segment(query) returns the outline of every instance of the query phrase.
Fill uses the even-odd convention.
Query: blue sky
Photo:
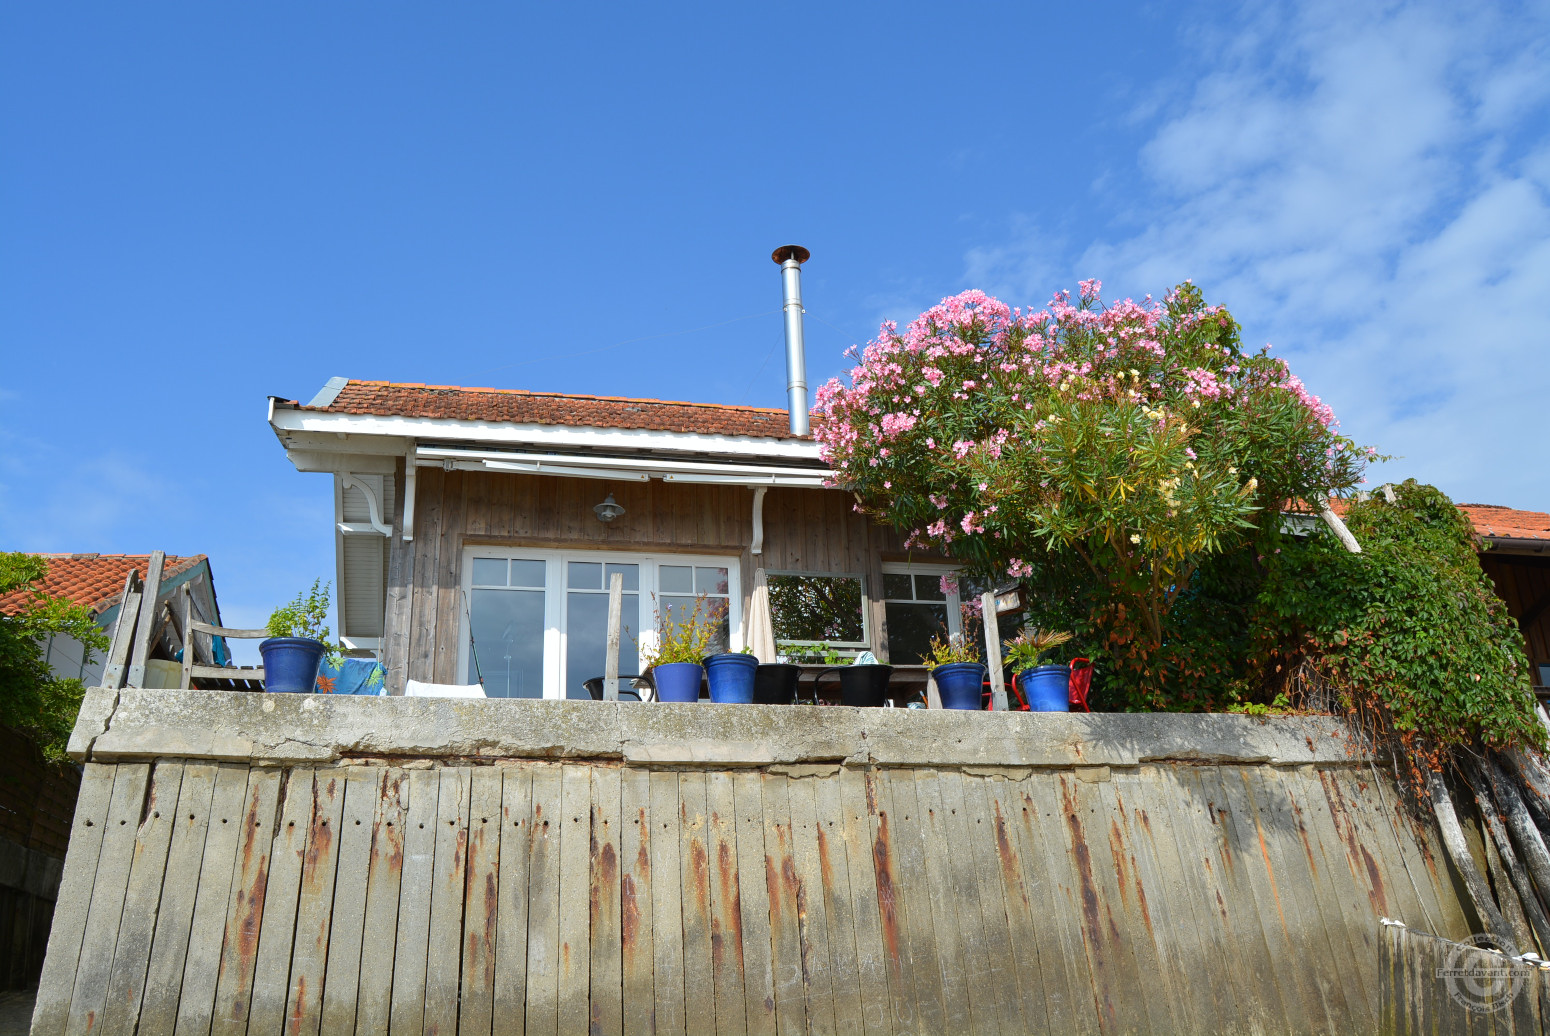
[[[257,7],[149,5],[5,5],[0,16],[0,546],[10,550],[210,553],[226,621],[247,625],[333,567],[329,479],[294,473],[263,420],[267,394],[307,399],[331,376],[783,405],[777,244],[806,244],[809,366],[815,382],[841,370],[843,349],[953,292],[977,286],[1022,305],[1095,275],[1111,295],[1156,293],[1189,276],[1235,313],[1251,342],[1271,341],[1358,440],[1402,457],[1375,477],[1432,480],[1458,499],[1550,510],[1544,455],[1550,294],[1550,5],[1478,4],[540,5],[272,4]]]

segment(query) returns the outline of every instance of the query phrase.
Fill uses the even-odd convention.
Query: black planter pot
[[[820,682],[830,673],[839,673],[842,705],[854,707],[880,707],[886,702],[889,680],[894,667],[881,664],[867,664],[830,667],[821,671],[814,682],[814,696],[816,701]]]
[[[753,703],[758,704],[781,705],[793,704],[795,700],[798,680],[801,672],[800,666],[794,664],[778,663],[760,663],[755,674]]]

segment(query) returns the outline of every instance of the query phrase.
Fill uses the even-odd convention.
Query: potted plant
[[[930,643],[930,650],[925,660],[936,683],[942,705],[944,709],[977,710],[982,709],[982,688],[989,669],[981,663],[978,649],[961,634],[944,641],[934,637]]]
[[[740,651],[711,655],[703,659],[711,701],[717,703],[742,704],[753,703],[755,695],[755,678],[759,664],[751,649],[746,647]]]
[[[678,621],[670,614],[665,617],[658,615],[658,641],[656,646],[647,650],[646,655],[659,702],[698,702],[701,679],[704,672],[702,664],[719,624],[702,617],[705,598],[699,598],[688,618]]]
[[[315,690],[320,665],[325,655],[331,653],[328,644],[332,634],[326,624],[330,599],[330,585],[316,579],[310,590],[297,596],[293,601],[274,610],[265,626],[270,637],[260,642],[259,649],[263,660],[265,687],[269,692],[309,693]]]
[[[1070,641],[1073,637],[1069,632],[1046,630],[1028,629],[1008,644],[1006,655],[1007,664],[1014,672],[1031,711],[1052,712],[1069,712],[1069,691],[1070,667],[1066,665],[1039,664],[1039,659],[1047,652]]]

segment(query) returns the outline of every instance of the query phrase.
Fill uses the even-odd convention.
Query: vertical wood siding
[[[408,769],[372,764],[283,769],[223,764],[88,764],[33,1032],[45,1036],[68,1032],[427,1033],[1023,1033],[1370,1032],[1398,998],[1438,997],[1395,987],[1397,949],[1377,921],[1388,914],[1460,939],[1469,929],[1432,832],[1415,829],[1364,769],[1337,767],[1143,765],[1087,781],[1069,769],[991,776],[923,767],[842,770],[799,777],[772,770],[651,770],[602,761],[505,761]]]
[[[765,546],[762,560],[751,555],[753,490],[742,487],[640,483],[420,468],[417,477],[414,540],[406,544],[395,534],[390,552],[385,636],[390,691],[398,691],[406,678],[445,683],[461,682],[456,668],[462,616],[461,587],[463,548],[472,544],[589,550],[702,553],[736,556],[745,614],[756,564],[775,570],[858,573],[864,576],[873,605],[871,620],[875,642],[886,643],[881,602],[881,556],[901,550],[896,534],[853,513],[851,496],[839,490],[769,488],[764,505]],[[591,509],[611,492],[627,513],[610,523],[598,522]],[[402,491],[395,503],[395,528],[402,529]]]
[[[1487,552],[1481,556],[1481,564],[1494,583],[1498,593],[1508,605],[1510,613],[1517,618],[1550,597],[1550,558],[1524,557]],[[1550,664],[1550,609],[1541,606],[1537,617],[1523,629],[1526,650],[1531,664]]]

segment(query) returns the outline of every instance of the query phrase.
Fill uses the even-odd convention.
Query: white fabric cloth
[[[768,576],[763,568],[758,568],[755,573],[747,620],[747,635],[745,641],[761,663],[773,663],[777,661],[777,652],[769,603]]]
[[[455,685],[428,683],[409,679],[406,683],[405,696],[466,698],[486,698],[485,690],[482,685]]]

